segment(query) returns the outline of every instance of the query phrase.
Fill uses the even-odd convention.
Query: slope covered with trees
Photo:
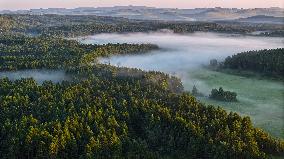
[[[154,21],[132,20],[115,17],[108,17],[89,15],[26,15],[16,14],[14,15],[0,15],[0,21],[6,22],[1,24],[0,25],[0,29],[6,32],[12,32],[23,33],[31,35],[58,36],[71,37],[89,35],[99,33],[111,33],[116,32],[120,33],[131,32],[142,32],[157,31],[163,29],[168,29],[172,30],[176,33],[190,33],[198,31],[207,32],[235,33],[240,34],[250,34],[257,31],[264,31],[264,34],[259,34],[262,36],[283,36],[283,25],[269,24],[249,24],[237,23],[215,22],[176,22]]]
[[[284,48],[280,48],[276,49],[266,50],[254,51],[250,51],[237,54],[226,58],[222,66],[222,68],[227,68],[231,69],[248,71],[252,71],[265,74],[272,76],[279,76],[283,77],[284,75]]]
[[[41,85],[37,84],[33,79],[24,79],[12,81],[6,78],[0,79],[0,158],[191,158],[266,158],[272,155],[284,155],[284,144],[283,140],[273,138],[260,129],[253,127],[250,117],[242,117],[235,113],[228,113],[222,109],[211,106],[206,106],[199,102],[192,96],[183,92],[183,86],[179,79],[160,72],[145,72],[137,69],[121,68],[101,64],[91,63],[99,57],[113,54],[136,53],[146,52],[158,48],[151,44],[119,44],[97,45],[84,45],[74,41],[57,38],[14,36],[1,36],[0,44],[1,70],[34,69],[46,68],[63,69],[71,76],[72,80],[59,83],[45,82]]]
[[[106,56],[116,54],[123,54],[138,53],[147,52],[153,50],[158,49],[158,45],[148,44],[117,44],[95,45],[83,45],[76,41],[72,40],[67,40],[60,38],[47,38],[42,36],[40,37],[28,37],[21,35],[11,35],[5,34],[0,36],[0,70],[8,70],[31,69],[38,69],[42,68],[51,69],[60,69],[77,66],[83,63],[89,63],[99,56]]]
[[[87,157],[110,158],[116,157],[151,158],[169,157],[178,158],[264,158],[269,154],[278,154],[283,152],[283,143],[272,138],[260,129],[253,128],[251,121],[248,117],[243,118],[233,113],[227,114],[224,110],[210,106],[206,107],[197,102],[195,98],[186,94],[178,94],[172,93],[165,87],[146,82],[148,77],[138,78],[116,77],[111,75],[107,76],[94,76],[78,83],[65,82],[60,84],[55,84],[47,82],[40,86],[31,79],[21,80],[12,82],[7,79],[0,80],[1,96],[1,138],[1,157],[7,158],[22,157],[74,158]]]

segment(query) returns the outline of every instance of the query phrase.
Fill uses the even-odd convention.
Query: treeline
[[[176,33],[192,33],[197,31],[210,32],[208,31],[216,32],[233,33],[237,33],[244,34],[250,31],[242,28],[235,28],[228,26],[224,26],[216,23],[202,22],[181,23],[159,22],[142,22],[132,23],[126,22],[128,23],[108,24],[100,24],[96,23],[90,24],[81,24],[71,25],[55,26],[43,28],[40,31],[41,34],[49,36],[61,36],[74,37],[78,36],[95,34],[100,33],[110,33],[117,32],[121,33],[130,32],[142,32],[157,31],[163,29],[167,29],[172,30]]]
[[[61,68],[66,67],[72,65],[76,65],[77,61],[79,60],[78,57],[82,56],[86,51],[95,49],[93,45],[81,45],[75,41],[70,41],[62,39],[57,38],[57,39],[46,38],[42,37],[35,38],[18,35],[2,35],[0,38],[0,70],[16,70],[21,69],[44,68]]]
[[[265,74],[272,76],[278,76],[283,77],[284,75],[284,48],[280,48],[276,49],[265,50],[255,51],[251,51],[235,54],[237,55],[230,56],[226,58],[224,62],[220,67],[225,68],[237,70],[252,71]]]
[[[42,68],[55,69],[62,69],[90,63],[95,61],[96,57],[103,56],[107,56],[113,54],[130,54],[146,52],[153,50],[158,49],[158,45],[148,44],[117,44],[95,45],[91,45],[81,44],[74,40],[67,40],[60,38],[42,37],[30,37],[19,35],[11,35],[8,34],[4,35],[0,35],[0,70],[8,70],[31,69],[38,69]]]
[[[143,32],[156,31],[162,29],[168,29],[172,30],[176,33],[190,33],[198,31],[209,32],[235,33],[242,34],[249,34],[253,32],[258,31],[269,30],[272,34],[261,34],[267,36],[279,36],[278,32],[279,33],[283,32],[283,25],[277,25],[257,24],[249,25],[241,23],[208,22],[175,22],[153,21],[129,20],[124,18],[110,17],[103,17],[91,15],[86,16],[82,15],[0,15],[0,22],[6,25],[0,25],[0,29],[6,32],[15,32],[29,34],[33,35],[56,36],[72,37],[88,35],[98,33],[110,33],[117,32],[121,33],[128,32]]]
[[[81,59],[81,63],[82,65],[86,65],[93,64],[100,57],[107,57],[111,55],[117,55],[134,54],[138,54],[147,53],[151,51],[157,50],[160,48],[156,45],[152,44],[129,44],[124,43],[120,44],[111,44],[101,45],[97,45],[94,50],[83,55]]]

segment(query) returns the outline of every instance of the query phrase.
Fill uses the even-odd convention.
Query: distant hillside
[[[82,36],[90,35],[100,33],[108,33],[117,32],[121,33],[130,32],[142,32],[157,31],[163,29],[167,29],[171,30],[175,33],[192,33],[197,31],[200,32],[215,32],[256,35],[265,36],[271,36],[284,37],[283,24],[270,24],[248,23],[241,23],[233,20],[229,21],[210,22],[188,21],[183,22],[177,21],[165,21],[137,20],[124,18],[89,15],[62,15],[50,14],[38,15],[16,14],[6,14],[4,15],[0,15],[0,33],[22,33],[30,35],[62,36],[66,37]]]
[[[241,22],[257,23],[263,23],[278,24],[284,24],[284,14],[283,17],[266,16],[264,16],[266,15],[257,15],[259,16],[255,16],[246,18],[241,18],[236,21]]]
[[[0,14],[35,14],[39,15],[44,14],[49,14],[72,15],[94,15],[103,16],[122,17],[131,19],[148,20],[154,20],[177,21],[205,21],[228,20],[233,20],[242,18],[246,18],[260,15],[269,16],[279,17],[283,16],[284,8],[262,8],[248,9],[226,8],[205,8],[187,9],[165,8],[159,8],[140,6],[117,6],[115,7],[101,7],[97,8],[89,7],[84,7],[72,9],[58,8],[41,9],[21,10],[13,12],[8,10],[0,11]]]

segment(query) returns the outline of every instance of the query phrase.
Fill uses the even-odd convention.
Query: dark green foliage
[[[210,106],[205,106],[188,94],[184,94],[182,85],[179,79],[159,72],[144,72],[137,69],[120,68],[95,63],[89,64],[99,56],[106,56],[116,53],[139,53],[158,48],[154,45],[149,44],[143,45],[114,44],[104,45],[83,45],[76,42],[60,39],[5,36],[1,40],[1,58],[0,68],[11,69],[56,68],[63,67],[73,80],[60,83],[45,82],[40,86],[32,79],[26,79],[11,81],[6,78],[0,80],[0,158],[219,158],[265,158],[272,154],[279,155],[284,152],[284,142],[271,137],[266,133],[259,129],[254,128],[248,117],[243,118],[234,113],[227,114],[223,109]],[[36,58],[39,64],[34,64]],[[16,61],[11,61],[10,56]]]
[[[231,102],[236,102],[237,100],[237,94],[234,92],[226,91],[225,92],[221,86],[219,89],[220,90],[214,89],[212,89],[210,96],[210,98],[222,101]]]
[[[250,51],[237,54],[226,58],[222,67],[225,68],[233,69],[238,70],[252,71],[265,74],[271,76],[284,76],[284,48],[279,48],[277,49],[266,50],[254,51]]]
[[[138,77],[117,76],[110,72],[99,75],[102,69],[109,69],[102,67],[93,69],[87,68],[93,75],[87,79],[79,82],[64,82],[60,84],[55,84],[48,82],[38,86],[33,79],[20,80],[12,82],[7,79],[0,80],[1,122],[1,136],[0,153],[2,158],[27,157],[69,158],[90,157],[108,158],[132,156],[146,158],[173,156],[177,158],[184,156],[195,158],[265,158],[266,154],[278,154],[283,151],[283,143],[273,139],[258,129],[253,128],[249,118],[243,118],[236,114],[227,114],[224,110],[210,106],[206,107],[199,103],[194,97],[184,94],[173,93],[158,80],[155,84],[151,78],[159,74],[146,75]],[[87,70],[81,71],[85,74]]]
[[[158,49],[158,45],[148,44],[117,44],[95,45],[83,45],[76,41],[72,40],[66,40],[61,38],[31,37],[27,37],[19,35],[0,35],[0,70],[8,70],[31,69],[39,69],[43,68],[48,69],[59,69],[78,66],[79,65],[85,65],[95,61],[96,57],[103,56],[107,56],[111,54],[125,54],[144,53],[153,50]]]

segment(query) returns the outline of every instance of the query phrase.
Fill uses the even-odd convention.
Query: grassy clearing
[[[221,72],[217,72],[205,69],[197,69],[199,70],[190,71],[187,80],[183,81],[186,89],[191,90],[194,84],[195,84],[202,93],[207,95],[210,94],[210,90],[213,88],[219,88],[221,85],[224,89],[232,91],[237,92],[239,102],[223,102],[212,100],[206,97],[199,98],[203,103],[218,105],[224,108],[229,111],[237,112],[243,115],[247,115],[251,117],[255,125],[264,129],[272,135],[277,137],[284,138],[284,100],[284,86],[282,82],[265,79],[262,79],[250,77],[244,77],[230,74],[226,74]]]

